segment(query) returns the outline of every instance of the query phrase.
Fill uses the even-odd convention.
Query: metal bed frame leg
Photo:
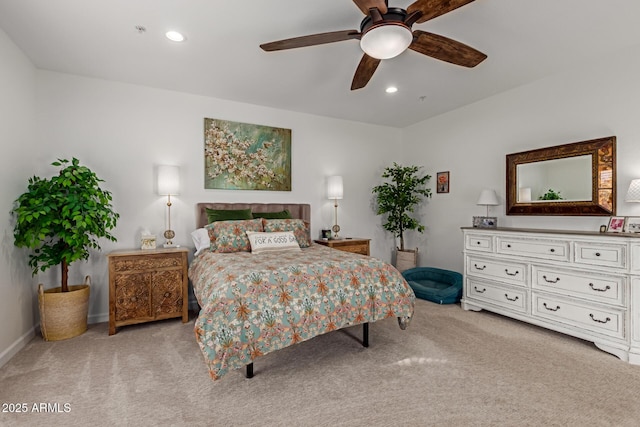
[[[369,324],[368,322],[363,324],[363,346],[365,347],[369,347]]]
[[[362,341],[363,347],[369,347],[369,323],[367,322],[368,323],[363,323],[363,339]],[[253,378],[254,374],[253,369],[253,362],[245,366],[246,369],[245,376],[248,379]]]

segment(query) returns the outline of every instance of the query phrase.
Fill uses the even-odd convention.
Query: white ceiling
[[[191,93],[288,110],[396,127],[403,127],[509,89],[640,43],[640,0],[480,0],[413,28],[440,34],[465,43],[487,54],[489,58],[475,68],[458,67],[409,51],[396,58],[383,61],[367,86],[357,91],[350,91],[351,80],[362,54],[357,40],[269,53],[258,48],[261,43],[316,33],[359,28],[363,15],[351,0],[54,0],[0,0],[0,26],[26,54],[38,68]],[[164,33],[171,28],[187,35],[187,42],[179,44],[165,40]],[[391,0],[389,6],[406,8],[413,1]],[[383,91],[387,85],[396,85],[400,92],[390,95]],[[142,35],[134,28],[139,24],[147,28]]]

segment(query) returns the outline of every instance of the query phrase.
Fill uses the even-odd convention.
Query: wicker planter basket
[[[69,286],[69,292],[62,293],[60,287],[44,290],[42,284],[39,285],[38,294],[40,317],[40,324],[43,337],[46,341],[57,341],[71,338],[83,334],[87,329],[88,306],[90,293],[90,277],[86,276],[85,283],[81,285]]]
[[[416,267],[417,265],[418,248],[412,250],[396,250],[396,268],[401,272]]]

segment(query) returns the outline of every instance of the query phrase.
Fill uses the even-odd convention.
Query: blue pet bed
[[[419,298],[442,304],[448,304],[457,303],[460,299],[462,295],[463,277],[460,273],[443,269],[428,267],[418,267],[403,271],[402,275],[414,291],[415,295]]]

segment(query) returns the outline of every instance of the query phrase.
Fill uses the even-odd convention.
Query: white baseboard
[[[25,347],[28,342],[37,334],[40,332],[40,324],[38,323],[26,333],[20,337],[5,350],[0,355],[0,367],[4,366],[12,357]],[[89,315],[87,321],[90,324],[105,322],[108,322],[110,316],[108,314]]]
[[[24,348],[29,341],[40,331],[40,324],[38,323],[26,333],[20,337],[5,350],[0,353],[0,367],[4,366],[9,360],[23,348]],[[88,324],[95,324],[109,321],[109,313],[102,313],[100,314],[90,314],[87,320]],[[196,300],[189,300],[189,308],[193,310],[199,310]]]
[[[87,319],[87,323],[90,324],[100,323],[109,321],[109,314],[107,313],[103,313],[101,314],[89,314]]]
[[[0,367],[4,366],[9,360],[23,348],[24,348],[29,341],[35,336],[36,330],[40,326],[35,326],[20,337],[12,344],[5,350],[0,354]]]

